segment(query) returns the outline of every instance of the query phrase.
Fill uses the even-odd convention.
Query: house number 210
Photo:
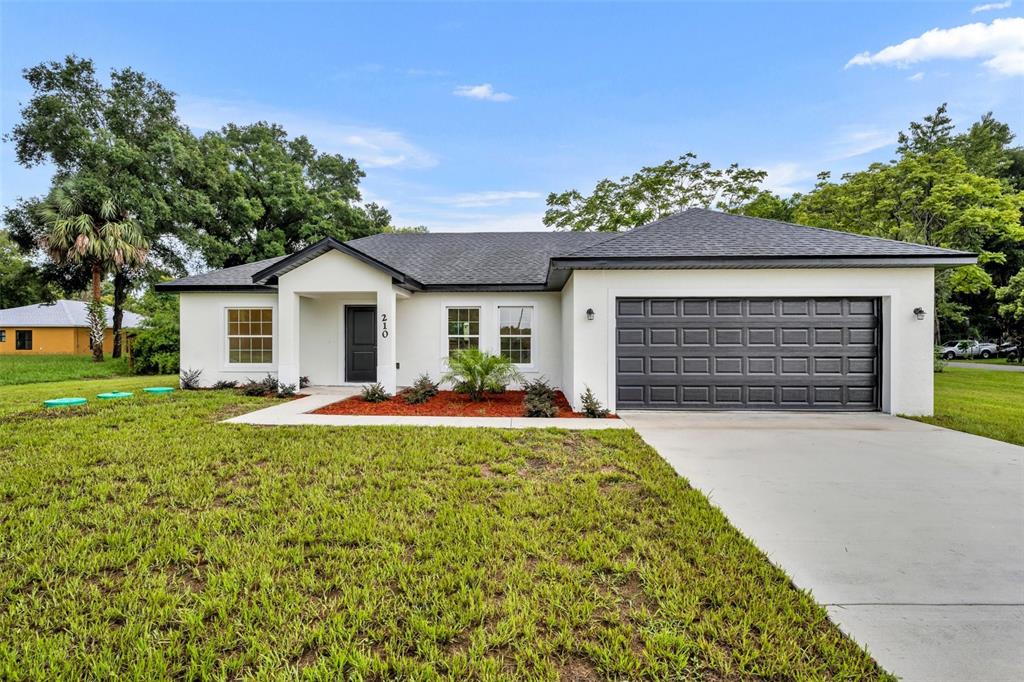
[[[381,337],[385,339],[389,337],[389,331],[387,327],[387,323],[388,319],[386,313],[382,313],[381,316],[382,329],[381,333]]]

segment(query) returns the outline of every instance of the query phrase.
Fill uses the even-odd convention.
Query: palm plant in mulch
[[[448,371],[443,375],[441,380],[452,384],[455,391],[466,395],[473,401],[482,401],[486,392],[498,393],[504,391],[508,384],[521,379],[520,374],[509,358],[474,349],[465,349],[454,353],[447,359]]]

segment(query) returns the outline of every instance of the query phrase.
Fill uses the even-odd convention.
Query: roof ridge
[[[791,222],[775,219],[714,210],[701,207],[694,207],[688,210],[700,211],[753,221],[764,221],[791,228],[804,228],[808,230],[827,233],[839,233],[871,241],[892,242],[914,245],[927,248],[948,251],[952,253],[970,253],[955,249],[914,242],[869,235],[853,232]]]
[[[698,207],[688,207],[672,213],[645,224],[634,227],[622,232],[612,232],[610,238],[585,247],[576,251],[567,254],[563,257],[570,257],[580,255],[580,252],[585,251],[597,246],[605,246],[611,242],[623,237],[643,231],[669,219],[683,214]]]

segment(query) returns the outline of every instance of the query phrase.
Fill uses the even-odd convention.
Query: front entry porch
[[[300,377],[305,377],[310,384],[322,386],[355,386],[381,382],[390,393],[396,390],[396,360],[393,336],[396,300],[399,294],[393,291],[375,292],[326,292],[304,291],[288,293],[279,292],[279,379],[284,384],[298,384]]]

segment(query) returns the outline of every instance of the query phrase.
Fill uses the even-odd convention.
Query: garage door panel
[[[697,299],[618,299],[615,310],[628,313],[617,316],[617,383],[618,408],[697,409],[877,409],[879,364],[878,299],[822,298]]]

